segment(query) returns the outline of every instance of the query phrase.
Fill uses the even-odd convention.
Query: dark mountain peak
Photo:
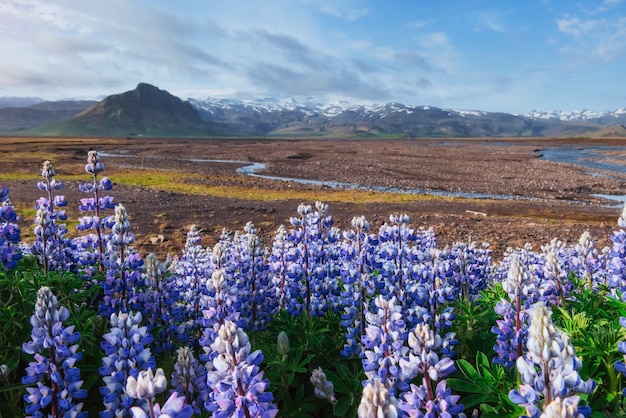
[[[111,95],[102,100],[100,103],[105,106],[116,106],[133,107],[137,106],[149,108],[168,108],[175,109],[183,107],[190,109],[191,107],[188,102],[184,102],[179,98],[172,95],[168,92],[152,85],[145,83],[139,83],[135,89],[118,94]]]
[[[59,135],[116,136],[209,136],[217,134],[216,124],[205,121],[200,117],[196,109],[188,102],[182,100],[166,91],[146,83],[139,83],[135,89],[121,93],[108,96],[94,105],[69,118],[55,122],[52,126],[45,126],[37,129],[55,133]]]

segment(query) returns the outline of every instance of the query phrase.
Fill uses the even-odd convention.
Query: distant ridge
[[[111,95],[73,116],[50,123],[21,131],[20,134],[25,134],[55,136],[93,136],[126,137],[142,136],[153,137],[177,137],[212,136],[220,133],[215,125],[201,119],[198,113],[190,104],[167,92],[149,84],[139,83],[135,89],[124,93]]]
[[[0,133],[6,135],[43,136],[127,137],[195,137],[240,136],[292,137],[296,136],[361,137],[453,138],[458,137],[602,137],[625,138],[626,110],[622,109],[612,112],[544,112],[534,111],[526,115],[470,110],[445,109],[429,106],[413,106],[400,103],[388,103],[380,105],[353,105],[342,101],[324,105],[310,100],[303,102],[291,99],[240,100],[211,98],[182,100],[166,91],[146,83],[139,83],[134,90],[108,96],[99,102],[74,101],[37,103],[29,106],[0,108]]]
[[[15,131],[53,122],[63,118],[69,117],[96,103],[95,101],[72,101],[67,100],[51,102],[39,101],[35,103],[26,104],[31,101],[10,101],[13,105],[0,108],[0,131]],[[9,103],[8,100],[3,103]],[[17,104],[24,104],[21,106]]]

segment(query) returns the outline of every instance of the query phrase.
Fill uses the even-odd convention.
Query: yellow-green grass
[[[116,173],[110,177],[116,183],[133,186],[154,188],[158,190],[189,194],[262,201],[300,200],[307,201],[321,200],[327,202],[362,203],[374,203],[378,202],[395,203],[404,203],[419,200],[437,198],[432,196],[397,193],[386,193],[371,191],[339,189],[333,190],[324,189],[310,190],[277,190],[251,186],[252,187],[225,185],[208,185],[197,182],[201,178],[193,174],[176,172],[165,172],[154,170],[129,170],[122,173]],[[436,199],[452,199],[450,198],[440,198]]]
[[[21,222],[20,231],[20,235],[23,242],[33,242],[36,238],[34,234],[34,221],[37,211],[34,207],[34,201],[32,205],[28,205],[23,203],[13,203],[14,209],[20,218]],[[64,224],[68,230],[67,237],[70,238],[79,236],[77,229],[78,221],[70,217],[65,221],[59,221],[59,223]]]
[[[300,190],[282,190],[252,186],[203,184],[203,175],[197,174],[149,169],[121,169],[117,168],[108,173],[114,183],[130,186],[144,187],[164,191],[195,195],[201,195],[259,201],[285,201],[289,200],[312,201],[319,200],[327,202],[350,203],[404,203],[421,200],[452,200],[455,198],[423,195],[369,191],[365,190],[333,189],[324,188],[309,190],[304,189]],[[12,181],[38,181],[42,179],[40,173],[26,172],[22,173],[10,172],[0,174],[1,179]],[[89,175],[84,172],[80,174],[57,174],[57,179],[61,181],[90,181]],[[211,177],[212,183],[221,180],[225,182],[235,180],[232,175],[222,177]]]
[[[0,157],[0,163],[13,163],[19,160],[30,161],[41,161],[50,160],[52,161],[50,152],[38,151],[31,151],[27,152],[23,151],[16,151],[10,150],[3,153]]]

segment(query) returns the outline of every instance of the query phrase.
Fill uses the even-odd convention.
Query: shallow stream
[[[605,176],[626,181],[626,146],[593,146],[584,148],[572,146],[564,147],[548,147],[535,151],[543,160],[577,165],[589,170],[588,175]],[[266,167],[264,163],[246,161],[211,159],[188,159],[188,161],[203,163],[225,163],[241,165],[234,170],[238,173],[264,179],[337,188],[383,192],[413,194],[419,195],[426,194],[437,196],[470,198],[479,199],[498,199],[505,200],[518,199],[527,200],[531,197],[480,193],[452,192],[439,190],[407,189],[379,186],[367,186],[351,183],[266,175],[261,173]],[[595,194],[591,196],[599,197],[620,202],[626,202],[626,195],[621,196]],[[121,157],[136,157],[132,154],[120,153],[109,153],[101,152],[102,156]],[[507,144],[498,142],[492,145],[496,146],[502,146]],[[602,174],[594,170],[603,170]]]

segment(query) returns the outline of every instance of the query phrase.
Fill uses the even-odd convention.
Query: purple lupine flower
[[[543,259],[542,280],[538,287],[538,291],[541,296],[540,300],[554,304],[564,306],[565,300],[569,295],[573,288],[573,284],[568,276],[574,269],[571,264],[572,253],[571,249],[567,248],[562,242],[555,238],[547,245],[542,247]]]
[[[614,295],[626,293],[626,207],[626,203],[618,221],[618,226],[621,228],[617,231],[614,231],[611,237],[612,245],[609,252],[606,266],[608,275],[607,282],[610,292]]]
[[[14,210],[9,199],[9,190],[5,185],[0,188],[0,264],[4,270],[15,268],[22,255],[18,245],[21,240],[20,230],[16,223],[19,219]]]
[[[403,415],[412,418],[441,417],[461,417],[464,409],[463,405],[458,403],[460,396],[452,394],[451,390],[446,387],[446,381],[442,380],[436,385],[434,399],[428,400],[427,391],[424,384],[419,386],[412,384],[410,386],[410,391],[403,393],[399,402],[399,409]]]
[[[209,291],[207,287],[207,283],[215,269],[215,265],[211,260],[213,254],[202,246],[200,232],[196,225],[192,225],[188,231],[184,249],[180,258],[175,258],[172,264],[171,271],[174,276],[173,281],[177,284],[177,288],[182,305],[181,312],[183,319],[181,323],[178,339],[185,345],[198,346],[199,339],[202,334],[202,330],[199,322],[203,315],[202,311],[205,304],[203,300],[209,296]]]
[[[327,400],[332,403],[336,402],[333,385],[332,381],[328,381],[326,376],[321,367],[316,368],[318,369],[314,369],[311,375],[310,380],[314,388],[315,396],[318,398]]]
[[[443,258],[447,259],[450,263],[451,273],[450,281],[455,287],[459,288],[458,294],[461,300],[473,302],[478,298],[480,292],[492,285],[493,279],[491,274],[492,268],[492,252],[487,243],[483,243],[479,249],[475,242],[470,240],[469,242],[458,242],[453,245],[451,249],[443,254]]]
[[[378,234],[379,246],[376,257],[379,264],[380,280],[377,284],[378,290],[381,294],[388,295],[386,294],[396,295],[399,304],[404,305],[405,293],[411,261],[411,244],[418,240],[413,228],[409,228],[410,216],[405,214],[389,216],[389,224],[384,224],[380,229]]]
[[[177,358],[172,375],[172,384],[174,391],[182,395],[193,408],[196,413],[200,414],[201,410],[208,397],[207,378],[206,368],[196,360],[191,349],[185,346],[177,349]]]
[[[582,366],[582,362],[576,356],[567,334],[556,329],[551,318],[552,313],[544,302],[537,302],[532,307],[530,325],[528,331],[527,354],[517,359],[516,364],[522,383],[519,390],[511,390],[509,397],[514,403],[525,406],[528,414],[533,417],[539,416],[541,398],[545,407],[557,398],[566,398],[576,393],[588,394],[592,392],[595,387],[595,382],[590,379],[584,383],[578,373]],[[587,409],[579,410],[582,414]]]
[[[575,247],[572,257],[572,264],[576,277],[579,277],[586,282],[586,286],[590,289],[596,289],[602,284],[606,284],[606,270],[604,267],[605,259],[602,254],[596,249],[594,241],[588,231],[584,231],[581,235],[578,242]]]
[[[42,176],[45,181],[39,181],[37,185],[40,190],[47,192],[47,196],[39,198],[35,206],[37,213],[35,220],[35,230],[36,240],[31,249],[31,253],[37,255],[42,263],[46,274],[52,270],[61,270],[73,272],[77,272],[76,258],[74,252],[77,248],[73,241],[65,238],[67,231],[65,224],[57,222],[67,220],[66,211],[58,209],[68,205],[64,196],[53,194],[64,186],[62,182],[58,182],[53,177],[57,174],[51,163],[52,162],[45,160],[42,167]]]
[[[178,306],[179,294],[171,275],[168,274],[168,268],[170,264],[169,256],[165,263],[159,261],[155,255],[151,253],[145,257],[145,281],[146,287],[144,292],[142,309],[144,314],[150,331],[158,329],[153,348],[153,351],[158,354],[164,351],[171,351],[174,347],[178,332],[178,323],[183,321],[181,308]]]
[[[134,405],[141,406],[144,402],[136,401],[133,397],[126,393],[126,386],[127,380],[131,376],[137,379],[140,371],[156,367],[154,358],[151,354],[149,346],[154,338],[148,333],[146,326],[140,326],[143,317],[139,311],[135,314],[121,312],[112,314],[110,318],[111,329],[103,337],[104,341],[100,342],[104,355],[102,359],[102,366],[99,371],[105,385],[100,390],[105,408],[100,414],[100,418],[127,417],[129,408]]]
[[[201,329],[198,341],[204,352],[200,356],[200,360],[204,362],[209,362],[218,354],[211,350],[211,346],[217,337],[220,327],[227,321],[231,321],[237,324],[240,316],[239,312],[232,307],[236,304],[238,288],[227,280],[222,269],[213,272],[211,279],[207,283],[207,288],[210,295],[203,298],[202,309],[202,318],[197,319]]]
[[[510,300],[503,299],[496,304],[495,311],[504,318],[497,321],[497,326],[492,327],[492,332],[497,335],[496,344],[493,349],[497,355],[493,361],[497,364],[502,364],[506,367],[512,367],[516,360],[523,355],[527,332],[526,318],[528,309],[536,294],[536,288],[535,283],[530,276],[526,266],[520,253],[512,253],[508,261],[508,274],[502,281],[502,286]]]
[[[385,385],[391,394],[395,397],[398,390],[405,391],[408,387],[405,374],[399,364],[403,354],[403,349],[406,336],[405,326],[402,315],[402,307],[398,305],[395,296],[388,300],[382,295],[375,297],[374,304],[376,309],[376,313],[368,312],[366,316],[367,325],[366,333],[362,338],[363,351],[362,356],[362,362],[366,377],[370,382],[379,379],[381,383]]]
[[[360,403],[358,407],[357,414],[359,418],[377,418],[381,417],[390,418],[398,418],[397,401],[393,394],[388,390],[387,386],[378,379],[373,379],[375,380],[367,382],[363,389]]]
[[[268,263],[266,262],[265,249],[261,246],[256,227],[249,221],[244,228],[244,234],[238,236],[238,242],[234,242],[233,251],[233,257],[235,264],[235,283],[237,290],[237,296],[234,307],[240,314],[239,326],[246,330],[251,330],[255,332],[265,330],[266,325],[277,311],[277,299],[271,288],[271,278]]]
[[[409,348],[408,355],[400,359],[399,364],[406,379],[409,380],[421,375],[422,385],[418,386],[411,383],[410,390],[399,395],[399,409],[403,411],[409,416],[419,416],[425,411],[424,417],[433,412],[436,416],[442,416],[443,412],[450,414],[446,416],[455,416],[463,411],[463,405],[458,404],[460,396],[452,394],[450,390],[446,388],[445,380],[439,380],[449,375],[455,371],[454,361],[450,357],[444,356],[440,358],[436,351],[440,351],[445,341],[426,324],[419,324],[413,331],[409,332],[407,341]]]
[[[344,289],[341,295],[344,309],[341,319],[341,325],[346,328],[346,343],[341,353],[347,357],[360,355],[362,350],[361,341],[365,333],[366,322],[365,317],[367,306],[375,291],[370,276],[370,257],[373,250],[369,234],[370,224],[363,215],[351,220],[352,229],[345,231],[343,243],[341,247],[341,257],[343,264],[340,271]]]
[[[286,304],[286,300],[289,299],[288,293],[289,293],[287,274],[287,252],[290,244],[287,240],[287,232],[284,225],[280,225],[274,236],[271,253],[270,253],[268,262],[270,271],[272,275],[272,284],[275,291],[275,297],[277,301],[279,309],[284,309]]]
[[[299,216],[290,218],[290,223],[294,228],[290,230],[286,238],[290,242],[290,246],[285,256],[287,262],[286,273],[289,288],[288,293],[289,297],[286,308],[291,314],[298,316],[303,309],[308,316],[323,316],[328,309],[337,310],[340,304],[338,300],[340,292],[338,279],[339,271],[336,260],[336,256],[340,235],[337,229],[332,227],[333,222],[332,217],[327,215],[328,205],[317,201],[314,208],[310,205],[300,204],[297,209]]]
[[[279,411],[273,403],[273,396],[271,392],[265,392],[269,385],[269,381],[263,378],[263,372],[258,368],[264,358],[260,350],[250,353],[250,344],[247,334],[233,322],[228,320],[220,327],[217,337],[211,347],[216,354],[211,363],[212,370],[208,371],[207,382],[212,390],[205,405],[206,409],[216,418],[223,418],[235,416],[248,416],[274,418]]]
[[[40,416],[61,417],[69,416],[86,417],[88,412],[81,412],[83,404],[73,402],[77,399],[83,399],[87,397],[87,391],[81,388],[83,382],[80,378],[80,371],[74,364],[82,358],[77,343],[80,338],[80,334],[74,331],[74,326],[64,327],[63,323],[69,316],[69,310],[63,306],[59,306],[57,299],[50,289],[44,286],[39,289],[34,313],[30,320],[33,329],[30,341],[23,344],[22,349],[25,353],[34,355],[35,361],[29,363],[22,381],[26,385],[37,384],[37,387],[27,387],[28,394],[23,396],[26,403],[26,415],[36,417]]]
[[[114,224],[107,245],[106,258],[102,259],[101,264],[107,267],[105,279],[102,283],[104,296],[100,304],[99,311],[103,316],[108,317],[114,312],[120,311],[139,310],[143,308],[143,300],[145,295],[142,290],[144,283],[144,278],[142,274],[144,266],[143,260],[137,252],[131,249],[130,244],[134,243],[134,236],[130,231],[130,225],[128,213],[123,205],[119,204],[115,210]]]
[[[96,252],[97,258],[100,265],[100,270],[104,272],[104,267],[102,264],[104,257],[105,241],[104,230],[112,221],[104,219],[102,211],[106,209],[113,209],[115,205],[111,196],[100,196],[100,192],[112,190],[112,182],[106,177],[98,178],[99,175],[105,168],[97,151],[91,149],[88,153],[85,171],[92,176],[91,182],[87,182],[79,184],[78,189],[93,196],[89,198],[82,199],[78,209],[82,212],[92,212],[94,215],[86,215],[79,221],[78,230],[94,230],[94,234],[89,241],[94,246],[88,250]]]

